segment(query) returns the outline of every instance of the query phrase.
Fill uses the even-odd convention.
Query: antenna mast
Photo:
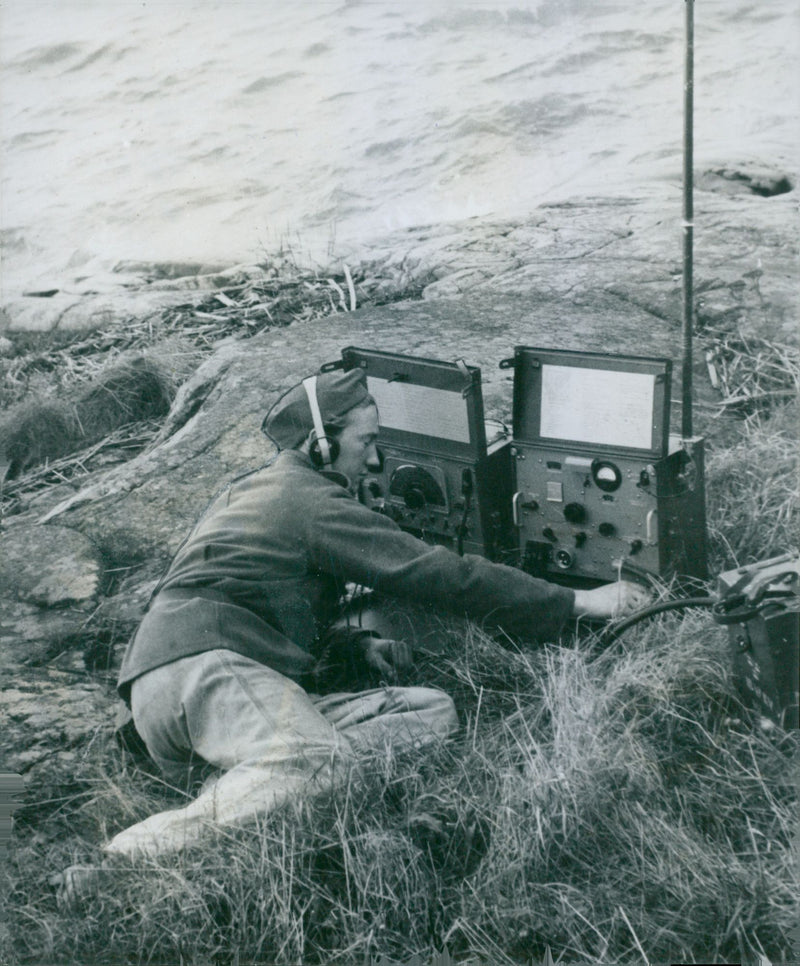
[[[693,117],[694,47],[694,0],[684,0],[686,7],[686,41],[684,87],[683,196],[683,349],[682,372],[682,438],[687,439],[693,436],[692,413],[692,346],[693,324]]]

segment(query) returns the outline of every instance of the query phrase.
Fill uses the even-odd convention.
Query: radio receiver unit
[[[523,569],[535,575],[577,584],[613,580],[622,571],[666,578],[676,575],[705,579],[706,565],[703,441],[669,437],[671,370],[670,360],[528,347],[521,346],[500,367],[514,369],[512,456],[514,479],[512,514]]]
[[[502,427],[488,443],[484,416],[480,370],[461,361],[451,363],[350,346],[342,350],[342,360],[322,368],[364,369],[368,388],[380,411],[378,447],[383,459],[380,471],[369,475],[362,485],[361,499],[368,507],[391,517],[403,529],[431,543],[444,545],[460,553],[475,553],[497,561],[515,551],[515,535],[511,525],[511,482],[510,439]]]

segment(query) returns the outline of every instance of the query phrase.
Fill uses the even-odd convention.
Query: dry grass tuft
[[[797,347],[746,336],[725,334],[713,340],[705,354],[710,380],[721,393],[723,407],[741,415],[768,412],[795,398],[800,390],[800,351]]]
[[[303,802],[264,818],[259,827],[221,833],[204,847],[170,859],[119,865],[110,888],[68,915],[42,883],[45,875],[93,854],[94,843],[137,819],[182,800],[145,773],[131,770],[113,751],[96,749],[95,778],[73,805],[19,833],[13,864],[9,959],[22,964],[45,961],[94,963],[229,962],[235,949],[241,962],[271,964],[361,963],[387,955],[399,963],[446,946],[454,956],[507,965],[541,959],[547,946],[565,962],[606,963],[755,961],[762,954],[777,962],[790,957],[789,932],[799,912],[790,856],[798,793],[789,776],[798,741],[777,730],[763,733],[738,705],[728,678],[724,634],[702,611],[680,618],[670,614],[632,631],[611,650],[597,654],[592,641],[534,651],[505,648],[472,626],[465,639],[450,635],[441,660],[420,666],[424,684],[455,683],[465,727],[458,741],[421,756],[380,752],[331,797]]]
[[[14,481],[35,467],[83,449],[124,427],[158,419],[167,413],[176,388],[168,372],[156,362],[146,357],[139,357],[113,365],[72,398],[56,401],[44,398],[28,400],[11,409],[4,417],[0,426],[0,465],[5,466],[5,478]]]
[[[723,643],[703,616],[652,627],[624,653],[607,654],[591,663],[579,649],[549,650],[541,658],[546,682],[543,701],[521,705],[485,745],[484,759],[500,765],[504,777],[499,824],[475,889],[498,897],[490,940],[514,958],[542,954],[544,939],[570,962],[667,961],[742,961],[783,936],[783,957],[795,902],[789,870],[793,791],[785,778],[787,762],[773,744],[730,715],[733,702],[724,670]],[[484,957],[499,960],[484,941]],[[473,907],[464,922],[476,922],[478,913]],[[473,949],[480,937],[470,936]]]
[[[731,447],[710,453],[706,472],[707,516],[712,569],[720,570],[768,558],[800,547],[800,527],[798,523],[798,493],[800,461],[800,441],[798,437],[798,408],[793,402],[774,409],[769,418],[756,413],[743,422],[741,440]]]

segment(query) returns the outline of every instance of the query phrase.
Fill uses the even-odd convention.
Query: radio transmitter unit
[[[401,528],[431,543],[442,544],[460,553],[475,553],[497,561],[515,550],[511,516],[512,481],[509,436],[503,429],[487,443],[487,429],[484,417],[480,370],[461,361],[451,363],[349,346],[342,350],[342,360],[324,367],[362,368],[366,374],[368,390],[377,403],[379,414],[378,448],[383,458],[380,471],[369,475],[362,485],[361,499],[365,505],[394,519]]]
[[[706,565],[703,439],[683,440],[669,437],[671,364],[669,360],[521,346],[500,367],[514,369],[512,455],[514,479],[512,514],[523,569],[535,575],[579,584],[615,580],[620,568],[642,576],[706,578]]]

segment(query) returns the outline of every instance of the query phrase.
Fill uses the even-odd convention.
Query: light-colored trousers
[[[103,849],[108,854],[167,854],[199,841],[210,827],[239,825],[254,819],[302,792],[321,793],[349,775],[362,754],[390,745],[418,747],[446,737],[458,727],[453,701],[441,691],[425,688],[382,688],[356,693],[315,696],[278,672],[229,650],[219,649],[183,658],[144,674],[132,683],[131,706],[136,725],[152,756],[168,779],[178,784],[185,783],[193,754],[225,773],[204,785],[198,797],[185,807],[158,813],[117,834]]]

